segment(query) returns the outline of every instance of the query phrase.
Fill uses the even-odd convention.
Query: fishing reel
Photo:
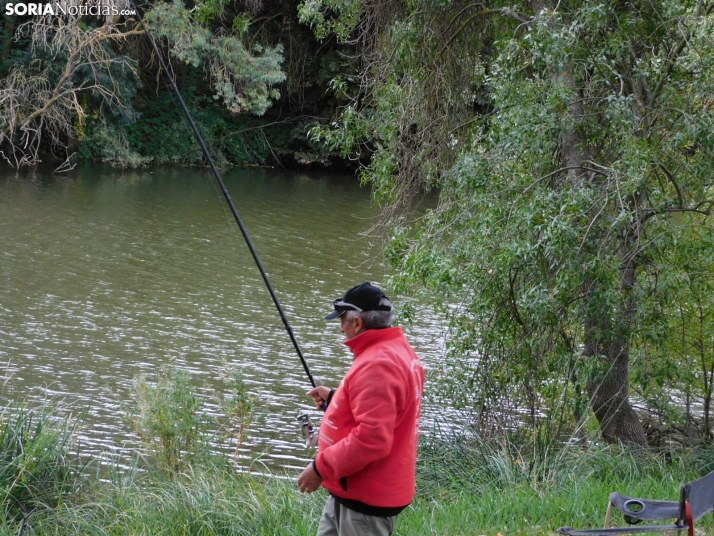
[[[301,426],[302,432],[306,440],[305,445],[307,447],[313,447],[317,445],[318,441],[318,432],[311,423],[308,413],[304,412],[298,413],[297,420]]]

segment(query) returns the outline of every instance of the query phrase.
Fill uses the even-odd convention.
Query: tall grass
[[[558,527],[566,525],[593,528],[602,527],[609,495],[613,491],[619,491],[629,496],[678,501],[680,485],[704,475],[714,469],[714,449],[700,449],[676,452],[633,450],[618,446],[591,444],[586,448],[563,446],[556,449],[525,453],[519,446],[503,441],[485,441],[478,437],[454,437],[449,440],[442,438],[424,441],[420,453],[417,500],[400,521],[400,534],[553,534]],[[711,535],[711,522],[701,522],[701,529]],[[613,519],[615,523],[624,523],[622,519]]]
[[[78,499],[85,481],[82,475],[84,467],[80,462],[74,439],[76,422],[69,419],[54,419],[52,413],[45,408],[34,409],[21,405],[10,405],[0,413],[0,516],[6,528],[13,526],[24,527],[30,516],[39,517],[55,510],[63,504]]]
[[[157,467],[169,473],[182,472],[209,459],[212,447],[219,446],[222,450],[232,450],[234,460],[238,458],[238,453],[248,427],[255,415],[253,401],[249,394],[241,372],[226,366],[222,374],[224,391],[211,393],[222,412],[222,416],[211,416],[206,411],[204,398],[199,396],[187,372],[180,369],[173,363],[160,367],[152,381],[145,374],[135,378],[132,391],[133,405],[126,408],[125,419],[139,435],[148,454],[152,456]]]
[[[581,481],[600,481],[613,484],[628,482],[655,480],[667,485],[675,485],[706,474],[714,469],[714,449],[699,448],[684,451],[638,450],[625,448],[621,446],[592,443],[585,447],[564,445],[539,451],[531,451],[505,440],[487,441],[475,435],[471,437],[461,436],[426,438],[420,447],[419,479],[425,493],[430,495],[434,490],[455,489],[481,490],[485,487],[503,489],[526,485],[535,488],[553,488]]]
[[[459,443],[425,444],[420,456],[417,499],[400,515],[395,534],[399,536],[430,535],[552,535],[559,526],[599,527],[603,521],[609,492],[618,490],[634,496],[676,500],[680,483],[696,478],[710,467],[714,453],[706,451],[671,457],[656,453],[633,452],[610,446],[594,446],[586,450],[566,447],[533,463],[518,455],[515,447],[501,444],[489,445],[463,440]],[[64,503],[50,516],[37,517],[31,524],[31,534],[41,536],[53,534],[94,536],[171,535],[231,536],[236,535],[314,535],[326,495],[323,491],[310,495],[299,494],[294,483],[295,475],[283,478],[239,474],[220,461],[170,475],[163,471],[139,471],[127,476],[118,474],[92,490],[82,503]],[[700,526],[708,531],[710,523],[703,520]]]
[[[237,472],[231,451],[211,452],[203,447],[211,441],[201,413],[201,404],[185,377],[168,369],[156,382],[139,382],[133,423],[143,434],[149,454],[133,471],[105,470],[101,478],[91,477],[79,463],[72,421],[54,419],[49,411],[12,406],[0,414],[0,535],[50,536],[86,536],[193,535],[200,536],[265,535],[314,535],[327,493],[299,494],[294,481],[297,475],[259,476]],[[532,448],[500,438],[487,440],[476,435],[425,438],[420,445],[416,500],[399,516],[396,535],[549,535],[562,525],[594,527],[602,524],[609,492],[617,490],[632,496],[676,501],[680,484],[697,478],[714,469],[714,448],[684,451],[637,451],[592,443],[587,448],[566,445]],[[216,430],[237,445],[254,410],[240,377],[235,377],[225,407],[225,420]]]
[[[222,468],[205,466],[179,475],[174,474],[169,477],[165,472],[138,475],[133,479],[120,479],[106,483],[94,492],[93,499],[78,507],[67,507],[57,511],[53,519],[45,518],[34,524],[33,529],[37,535],[54,534],[91,536],[168,535],[235,536],[242,535],[314,535],[325,497],[324,493],[308,496],[297,493],[292,480],[255,476],[227,471],[222,464]]]

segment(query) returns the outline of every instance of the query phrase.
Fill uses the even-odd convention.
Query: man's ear
[[[359,333],[364,330],[364,323],[362,318],[358,315],[354,317],[354,319],[356,323],[356,328],[357,333]]]

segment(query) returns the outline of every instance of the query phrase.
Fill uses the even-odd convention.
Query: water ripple
[[[260,414],[239,451],[241,463],[263,465],[275,472],[298,469],[312,453],[304,448],[295,418],[299,411],[311,410],[314,421],[320,420],[305,394],[310,385],[250,253],[208,176],[190,169],[126,171],[92,167],[78,169],[65,178],[44,177],[34,182],[0,174],[0,382],[4,398],[64,399],[72,412],[87,411],[80,433],[85,448],[96,454],[129,459],[139,440],[123,419],[124,408],[129,404],[133,379],[140,374],[153,375],[162,364],[173,362],[188,372],[202,394],[222,387],[221,378],[226,365],[240,369]],[[352,362],[336,323],[323,322],[333,300],[351,285],[367,280],[380,283],[387,275],[363,233],[376,216],[367,191],[359,188],[354,177],[262,170],[237,170],[224,177],[317,381],[335,386]],[[426,314],[409,332],[427,367],[437,367],[445,350],[440,319]],[[215,415],[221,410],[213,402],[206,408]]]

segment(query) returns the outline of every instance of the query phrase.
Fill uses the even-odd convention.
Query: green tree
[[[580,421],[586,404],[594,411],[604,440],[646,445],[646,435],[630,400],[631,356],[640,350],[652,303],[672,314],[685,302],[665,303],[657,283],[665,257],[686,272],[683,255],[701,256],[706,248],[683,248],[685,242],[702,240],[698,232],[681,233],[680,218],[687,215],[690,229],[705,226],[714,201],[711,176],[714,152],[714,22],[712,1],[533,1],[468,3],[425,0],[373,4],[356,0],[309,0],[302,5],[302,17],[323,34],[333,31],[346,40],[363,43],[363,85],[359,97],[342,110],[338,129],[315,131],[315,136],[350,155],[369,153],[370,160],[362,175],[384,207],[390,234],[389,257],[396,269],[396,289],[422,288],[451,317],[453,336],[450,344],[452,392],[458,401],[475,405],[484,415],[493,408],[528,409],[533,425],[562,423],[567,414]],[[409,223],[401,211],[419,191],[434,186],[441,188],[439,206],[419,222]]]
[[[653,411],[648,423],[653,443],[661,443],[668,439],[685,437],[712,441],[712,399],[714,384],[714,304],[710,298],[714,290],[714,252],[712,226],[690,221],[701,217],[694,214],[675,219],[676,226],[672,238],[678,240],[677,248],[669,248],[670,256],[663,256],[657,261],[662,265],[651,274],[657,278],[649,283],[658,291],[645,298],[646,308],[645,328],[639,331],[637,343],[638,350],[633,366],[634,385],[640,396]]]
[[[111,123],[118,112],[127,117],[134,116],[132,98],[139,83],[137,61],[136,40],[146,38],[134,18],[111,14],[104,16],[64,13],[58,9],[57,13],[34,17],[16,27],[15,18],[5,25],[2,40],[7,41],[7,33],[14,30],[18,37],[28,35],[31,41],[29,57],[12,65],[6,77],[0,79],[0,155],[13,166],[34,165],[40,161],[42,152],[61,155],[68,167],[74,141],[82,139],[86,120],[92,110],[100,123],[104,119]],[[245,112],[261,115],[279,95],[274,86],[284,80],[285,76],[280,67],[282,60],[282,48],[243,43],[249,39],[237,29],[229,34],[219,27],[215,35],[208,24],[220,11],[221,3],[203,5],[203,9],[189,10],[178,0],[171,4],[157,3],[144,14],[155,34],[168,40],[170,53],[181,61],[206,70],[211,81],[212,92],[232,113]],[[120,131],[116,137],[118,146],[126,146],[126,141]],[[120,1],[121,10],[129,7]],[[4,52],[0,60],[7,60]]]
[[[166,37],[172,45],[172,54],[184,62],[196,66],[206,64],[216,97],[221,99],[229,110],[236,113],[246,110],[261,116],[271,104],[271,99],[279,98],[279,93],[273,86],[285,80],[285,75],[279,66],[282,62],[282,46],[266,47],[256,44],[251,49],[243,44],[241,35],[214,35],[208,28],[196,23],[195,19],[181,1],[177,0],[172,4],[158,4],[146,15],[146,19],[158,35]]]

